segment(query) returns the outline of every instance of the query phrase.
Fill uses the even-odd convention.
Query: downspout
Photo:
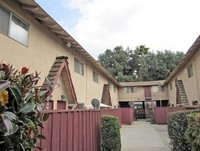
[[[197,77],[198,77],[197,72],[196,64],[195,59],[195,55],[194,58],[194,62],[195,72],[196,78],[195,76],[197,85],[198,97],[198,101],[200,101],[200,96],[199,85]]]
[[[86,79],[86,103],[89,104],[88,99],[88,93],[87,95],[88,90],[88,86],[87,83],[88,85],[87,80],[88,77],[87,72],[87,60],[86,63],[86,68],[85,66],[86,72],[85,71]]]

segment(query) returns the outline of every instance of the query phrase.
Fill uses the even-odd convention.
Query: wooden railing
[[[110,115],[117,116],[119,120],[120,125],[121,125],[121,121],[125,121],[120,117],[125,117],[129,119],[131,121],[128,123],[133,122],[133,110],[129,107],[126,111],[126,113],[124,109],[112,109],[90,110],[50,110],[46,112],[50,115],[49,116],[48,120],[44,123],[44,128],[40,130],[41,134],[43,134],[46,138],[47,139],[37,142],[37,146],[42,148],[43,151],[100,151],[100,145],[101,141],[100,132],[100,119],[101,115]],[[38,151],[40,150],[36,148],[32,150],[34,151]],[[125,114],[127,115],[122,115]]]

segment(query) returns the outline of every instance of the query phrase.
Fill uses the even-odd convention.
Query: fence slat
[[[117,116],[119,120],[119,124],[121,125],[121,121],[123,121],[122,116],[123,118],[121,109],[104,109],[100,110],[49,110],[45,112],[49,114],[49,116],[48,120],[44,123],[44,129],[41,130],[41,133],[46,136],[46,140],[42,140],[42,141],[38,143],[39,147],[43,147],[43,151],[100,151],[100,140],[101,142],[100,133],[100,119],[101,115],[110,115]],[[131,110],[130,112],[127,108],[127,112],[126,116],[130,116]],[[133,117],[127,117],[129,120]],[[38,151],[37,149],[33,149],[33,151]]]
[[[67,151],[73,151],[73,122],[72,124],[73,119],[72,112],[69,112],[68,115],[68,121],[67,126],[68,124],[68,131],[67,129],[68,133],[68,137],[67,146]]]
[[[61,123],[60,128],[60,151],[66,151],[67,149],[67,114],[65,113],[61,113],[61,120],[60,125]]]
[[[53,118],[52,120],[53,124],[52,125],[52,151],[57,151],[55,150],[59,151],[60,143],[60,113],[56,113],[58,114],[53,114]]]
[[[78,116],[78,112],[75,111],[74,114],[74,120],[73,118],[74,122],[74,126],[73,124],[74,128],[73,133],[74,138],[73,141],[73,145],[74,151],[78,151],[79,145],[79,140],[78,142],[79,138],[78,139],[79,135],[78,137],[79,132],[79,128],[78,130],[79,125]]]

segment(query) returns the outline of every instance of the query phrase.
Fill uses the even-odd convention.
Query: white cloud
[[[117,45],[121,45],[124,47],[128,46],[133,49],[139,45],[144,44],[152,50],[162,50],[166,49],[173,50],[180,50],[186,52],[195,40],[199,34],[200,24],[199,16],[200,12],[199,6],[200,2],[197,0],[126,0],[78,0],[69,0],[69,5],[71,8],[79,11],[81,15],[76,24],[71,32],[75,39],[96,59],[99,54],[104,52],[107,48],[112,49]]]

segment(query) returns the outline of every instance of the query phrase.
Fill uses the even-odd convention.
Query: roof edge
[[[187,63],[194,55],[199,49],[200,47],[200,35],[199,35],[193,44],[189,49],[185,55],[184,56],[184,57],[178,64],[175,68],[166,79],[164,83],[164,85],[168,83],[178,72],[184,68]]]

